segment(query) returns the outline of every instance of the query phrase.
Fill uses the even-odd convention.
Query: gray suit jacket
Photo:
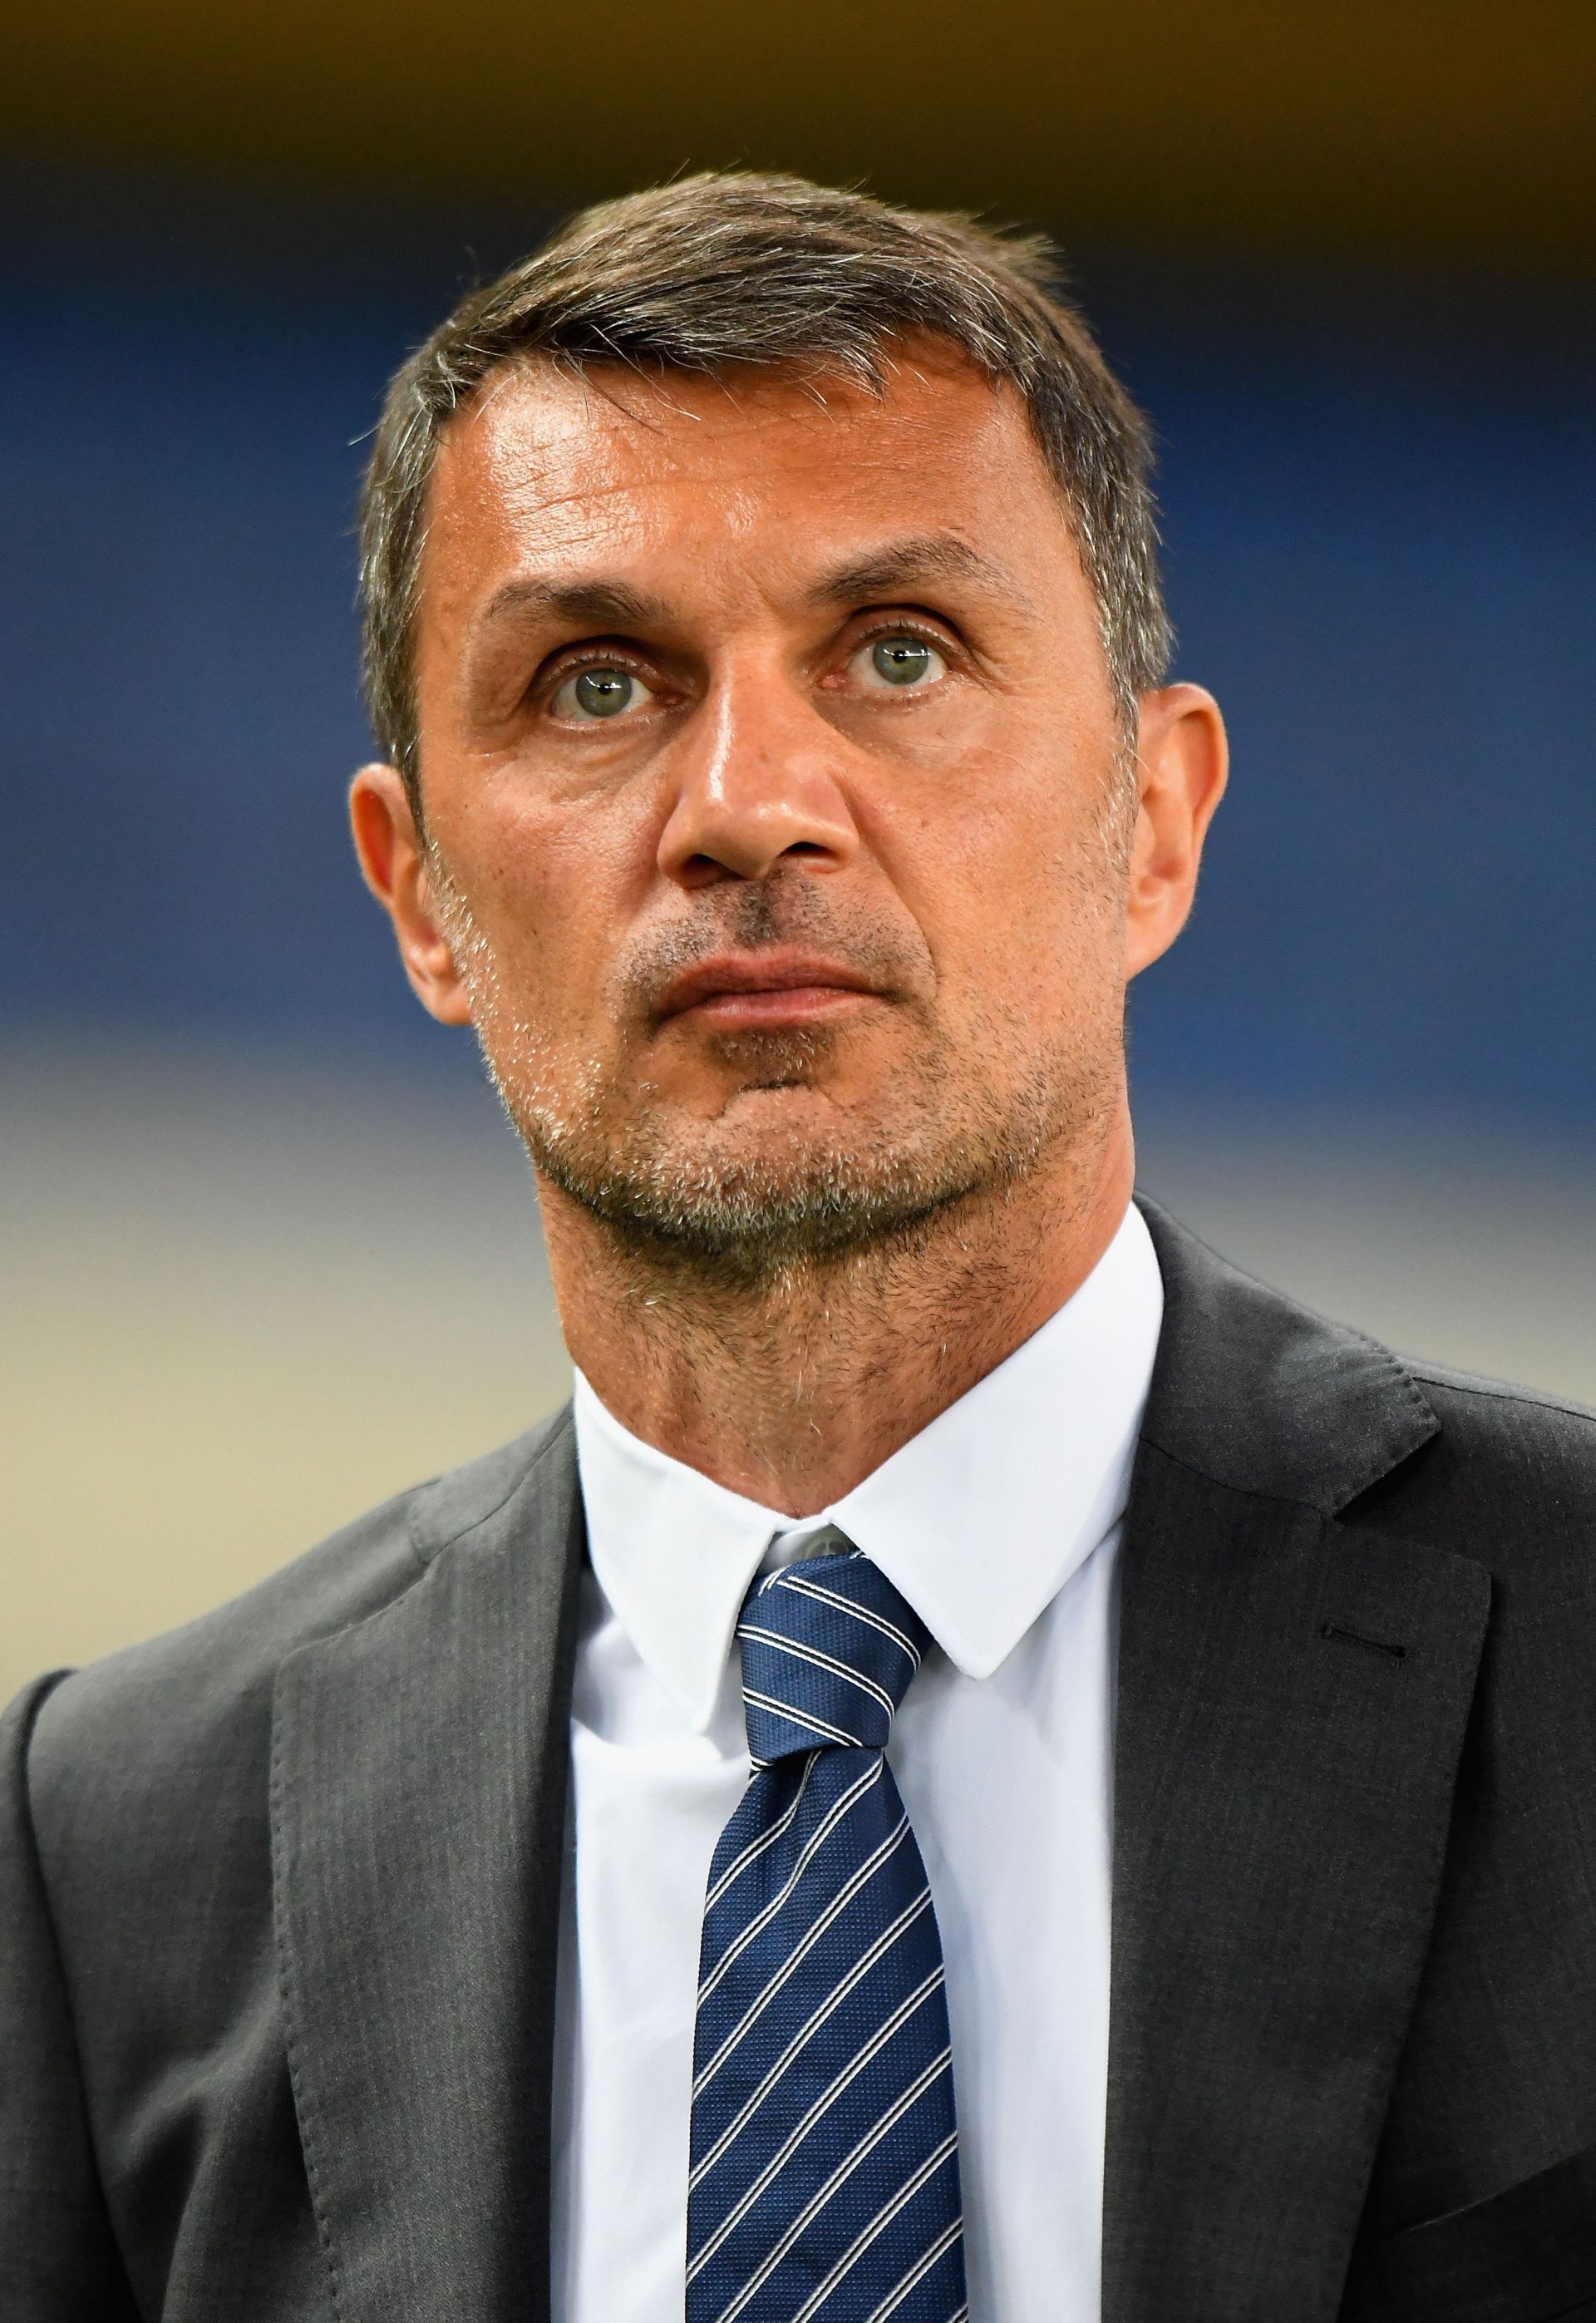
[[[1596,2315],[1596,1421],[1543,1398],[1413,1366],[1244,1279],[1146,1205],[1168,1290],[1167,1318],[1124,1534],[1105,2205],[1105,2323],[1532,2323]],[[388,1504],[238,1602],[174,1635],[31,1688],[5,1722],[0,1819],[0,2318],[6,2323],[533,2323],[546,2316],[551,2042],[575,1590],[584,1544],[568,1414],[509,1446]]]

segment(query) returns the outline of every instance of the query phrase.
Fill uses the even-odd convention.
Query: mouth
[[[722,954],[700,961],[671,981],[658,1007],[660,1022],[689,1020],[720,1031],[779,1030],[822,1024],[856,1011],[884,996],[866,975],[836,960],[788,949]]]

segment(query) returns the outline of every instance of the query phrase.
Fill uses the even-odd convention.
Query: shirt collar
[[[833,1524],[883,1568],[961,1672],[978,1680],[991,1675],[1122,1517],[1162,1316],[1163,1290],[1148,1230],[1133,1207],[1097,1265],[1069,1301],[1029,1339],[845,1496],[803,1524],[739,1495],[632,1436],[577,1373],[574,1403],[576,1442],[592,1571],[644,1664],[701,1732],[711,1725],[741,1602],[767,1553],[787,1554]]]

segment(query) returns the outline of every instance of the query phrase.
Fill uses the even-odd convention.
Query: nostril
[[[676,867],[674,875],[680,884],[690,890],[705,887],[738,876],[713,856],[697,851]]]

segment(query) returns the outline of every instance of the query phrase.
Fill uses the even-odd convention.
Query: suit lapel
[[[273,1834],[276,1912],[290,2069],[308,2176],[342,2323],[472,2317],[474,2323],[534,2323],[548,2315],[547,2224],[553,2019],[575,1600],[583,1543],[569,1420],[555,1426],[518,1480],[476,1494],[488,1507],[423,1503],[417,1544],[427,1568],[408,1593],[371,1619],[291,1656],[279,1675],[274,1732]]]
[[[1236,1275],[1149,1207],[1166,1287],[1166,1325],[1124,1534],[1115,1771],[1115,1855],[1103,2311],[1114,2323],[1273,2323],[1332,2318],[1426,1945],[1458,1762],[1490,1602],[1490,1575],[1467,1559],[1358,1532],[1335,1514],[1436,1430],[1409,1376],[1384,1350],[1317,1322]]]

